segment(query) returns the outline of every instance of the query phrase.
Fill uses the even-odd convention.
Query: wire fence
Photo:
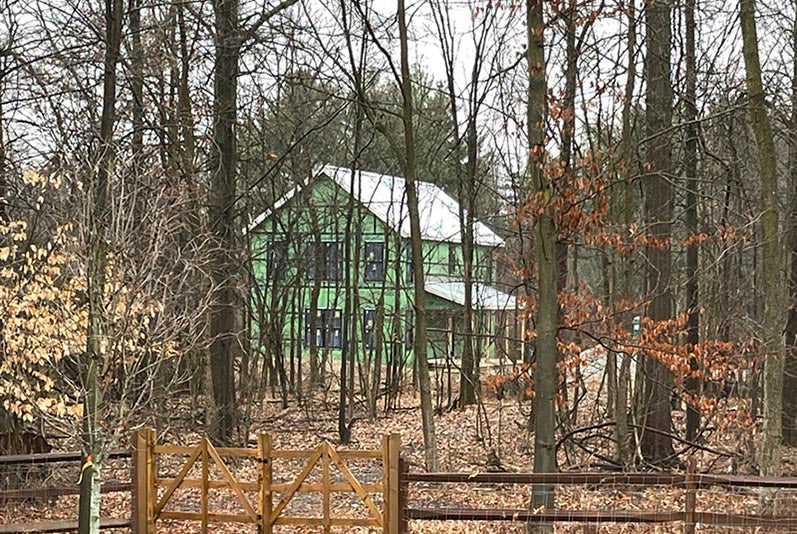
[[[80,452],[42,453],[0,456],[0,534],[31,532],[68,532],[76,529],[78,502],[80,490],[78,482],[83,458]],[[103,463],[102,473],[103,479],[101,509],[110,516],[102,519],[103,528],[122,528],[130,525],[130,492],[135,489],[131,477],[131,450],[118,450],[111,452]]]

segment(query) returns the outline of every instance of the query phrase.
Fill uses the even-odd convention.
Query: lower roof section
[[[517,309],[518,303],[516,297],[498,289],[479,282],[473,282],[471,299],[473,308],[483,310],[509,311]],[[425,289],[428,293],[461,306],[465,305],[465,282],[460,280],[447,280],[431,279],[425,281]]]

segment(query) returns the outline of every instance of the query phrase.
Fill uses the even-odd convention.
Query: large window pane
[[[376,337],[375,333],[376,323],[376,310],[372,309],[365,309],[363,312],[363,340],[364,344],[367,349],[373,349],[376,344]]]
[[[365,242],[365,268],[364,277],[365,281],[383,281],[385,272],[384,265],[384,243],[380,242]]]

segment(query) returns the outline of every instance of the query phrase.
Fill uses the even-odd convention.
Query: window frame
[[[452,243],[448,243],[448,274],[452,276],[458,274],[459,264],[459,260],[456,247]]]
[[[278,267],[286,265],[288,257],[289,245],[287,240],[283,239],[271,239],[267,242],[266,249],[266,275],[267,279],[279,281],[285,279],[285,269]]]
[[[344,324],[343,311],[339,308],[316,308],[317,318],[315,337],[316,335],[316,348],[342,349],[343,344]],[[310,308],[305,308],[305,317],[304,340],[306,348],[310,346]]]
[[[364,244],[364,265],[363,280],[366,282],[384,282],[386,273],[385,264],[385,245],[384,241],[366,241]],[[371,259],[368,254],[374,250],[371,249],[376,249],[375,255],[377,255],[379,259]]]
[[[308,261],[306,271],[308,280],[314,280],[318,279],[318,273],[315,272],[316,257],[317,253],[321,255],[321,267],[320,280],[323,282],[338,282],[343,280],[345,265],[345,251],[344,242],[340,240],[330,241],[313,242],[307,247],[305,257]]]
[[[377,317],[376,309],[371,309],[367,308],[363,310],[363,344],[365,348],[371,350],[376,347],[376,329],[377,327],[376,323]]]

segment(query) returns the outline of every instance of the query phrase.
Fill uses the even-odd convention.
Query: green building
[[[324,165],[315,171],[311,179],[289,191],[269,210],[256,217],[246,230],[252,253],[253,341],[259,349],[301,360],[313,351],[327,362],[337,358],[345,345],[354,349],[360,361],[397,366],[411,361],[414,290],[409,242],[410,230],[403,178]],[[439,364],[460,359],[464,295],[459,203],[434,184],[419,181],[418,188],[428,315],[429,359]],[[480,221],[475,224],[473,305],[476,356],[484,360],[510,355],[510,338],[517,339],[517,298],[494,287],[496,258],[505,245],[504,240]],[[346,325],[352,320],[358,321],[354,329]],[[356,336],[351,345],[348,336]]]

